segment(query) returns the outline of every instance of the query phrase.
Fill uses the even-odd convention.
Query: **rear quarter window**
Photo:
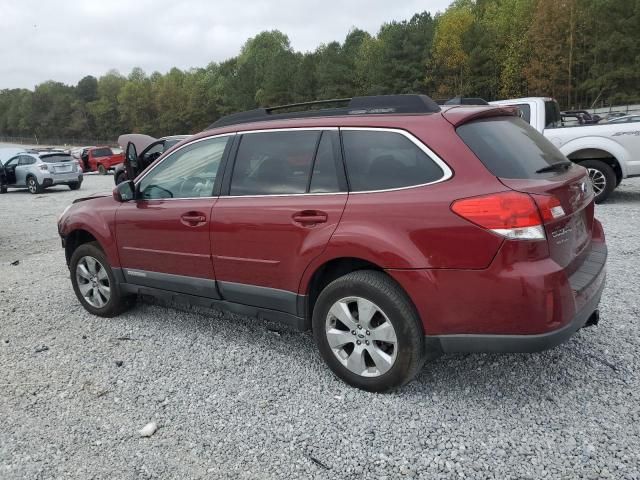
[[[446,174],[441,167],[412,141],[401,133],[373,129],[369,130],[342,130],[344,154],[351,191],[372,191],[415,186],[434,182],[443,178]]]
[[[94,150],[93,151],[93,156],[96,157],[103,157],[112,155],[112,153],[111,149],[107,148],[99,148]]]
[[[537,171],[554,163],[567,161],[566,157],[549,141],[541,134],[522,119],[514,117],[496,117],[470,122],[457,128],[458,135],[492,174],[498,177],[516,179],[541,178]],[[545,175],[559,174],[551,172]]]

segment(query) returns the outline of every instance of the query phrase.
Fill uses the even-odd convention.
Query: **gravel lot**
[[[83,311],[73,294],[55,226],[57,216],[73,198],[111,189],[113,178],[89,175],[78,193],[61,186],[36,196],[14,189],[0,199],[0,478],[323,478],[613,478],[640,479],[640,204],[640,180],[625,181],[607,204],[597,207],[597,215],[605,225],[610,251],[608,284],[602,300],[600,326],[583,330],[563,346],[539,355],[446,355],[427,365],[416,381],[396,393],[377,395],[351,389],[333,377],[316,352],[311,335],[289,331],[278,325],[225,314],[141,303],[124,316],[106,321]],[[151,438],[141,438],[137,431],[153,420],[160,427]]]

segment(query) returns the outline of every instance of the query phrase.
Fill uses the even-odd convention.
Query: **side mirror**
[[[137,168],[138,159],[137,152],[135,145],[131,142],[129,142],[126,149],[126,159],[130,166],[134,168]]]
[[[135,185],[133,181],[130,180],[119,183],[113,190],[113,198],[118,202],[127,202],[135,199]]]

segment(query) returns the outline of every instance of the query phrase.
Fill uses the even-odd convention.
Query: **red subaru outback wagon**
[[[404,384],[418,373],[427,357],[440,352],[534,352],[558,345],[583,326],[598,323],[598,305],[605,282],[606,247],[602,226],[594,217],[594,195],[585,169],[568,161],[552,144],[509,109],[492,106],[440,106],[424,95],[356,97],[326,109],[300,110],[300,105],[250,111],[222,118],[205,131],[176,145],[133,181],[118,185],[111,196],[77,201],[60,216],[59,227],[74,290],[81,304],[92,314],[108,317],[122,313],[140,293],[281,321],[301,330],[311,328],[321,355],[335,374],[353,386],[377,392]],[[132,143],[125,154],[136,156]]]

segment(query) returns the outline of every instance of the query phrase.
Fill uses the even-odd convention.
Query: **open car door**
[[[125,152],[124,163],[127,179],[133,180],[144,168],[140,164],[140,160],[138,156],[139,152],[143,152],[148,146],[157,140],[156,138],[142,134],[123,134],[118,139],[118,144]],[[130,144],[134,148],[130,150]]]

